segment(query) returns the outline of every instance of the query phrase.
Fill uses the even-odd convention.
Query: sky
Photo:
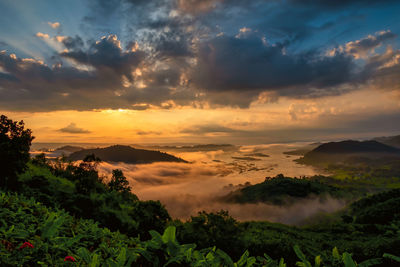
[[[395,0],[251,0],[79,0],[60,1],[0,0],[0,113],[14,120],[24,120],[28,128],[32,129],[36,142],[151,143],[223,143],[246,144],[367,138],[400,134],[400,2]]]

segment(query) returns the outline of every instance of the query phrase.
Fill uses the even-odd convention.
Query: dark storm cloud
[[[79,48],[75,48],[73,51],[63,52],[60,55],[64,57],[72,59],[79,63],[90,65],[97,69],[101,69],[105,68],[113,71],[121,75],[125,75],[129,80],[133,80],[132,72],[136,66],[138,66],[144,57],[144,53],[140,51],[123,51],[119,40],[118,40],[116,35],[110,35],[103,38],[99,41],[94,42],[87,52]]]
[[[295,95],[307,93],[303,88],[326,90],[326,95],[335,86],[352,81],[354,73],[354,64],[351,57],[342,53],[338,53],[331,57],[322,56],[318,53],[311,52],[294,55],[289,55],[285,53],[284,47],[278,46],[269,46],[264,44],[261,39],[257,38],[244,39],[232,37],[220,36],[200,45],[198,57],[198,65],[193,71],[193,82],[201,88],[212,91],[251,91],[255,93],[267,90],[276,90],[297,87],[299,90],[291,90],[289,94]]]
[[[187,106],[195,97],[195,92],[176,88],[180,83],[180,76],[186,63],[179,60],[170,61],[168,68],[153,69],[153,59],[147,54],[132,44],[128,45],[129,50],[123,50],[120,42],[115,35],[110,35],[97,41],[90,41],[85,44],[81,42],[79,37],[59,39],[61,43],[65,43],[70,49],[53,58],[61,63],[51,67],[40,61],[33,59],[20,58],[13,54],[9,54],[5,51],[0,51],[0,102],[2,107],[12,110],[20,110],[41,111],[75,109],[80,110],[102,109],[107,108],[116,109],[121,108],[142,110],[155,106],[167,109],[173,108],[176,102]],[[140,74],[136,73],[136,68],[145,68]],[[75,61],[74,65],[64,59]],[[136,82],[143,82],[141,85]]]
[[[0,52],[0,104],[5,108],[16,110],[52,110],[73,109],[84,110],[108,108],[125,108],[142,110],[156,106],[166,109],[181,105],[210,106],[232,106],[246,108],[264,92],[270,93],[276,100],[280,95],[295,98],[319,97],[329,95],[338,95],[373,83],[384,88],[398,85],[399,69],[396,59],[397,50],[384,52],[370,53],[390,41],[396,42],[396,34],[386,30],[351,42],[347,40],[327,45],[314,43],[318,33],[337,28],[344,16],[351,17],[355,11],[361,10],[362,1],[272,1],[206,0],[174,1],[158,0],[154,1],[136,0],[88,0],[90,10],[82,23],[83,29],[97,28],[86,35],[49,37],[44,41],[51,42],[57,40],[66,50],[56,53],[52,60],[60,64],[51,66],[37,60],[16,57],[7,52]],[[346,10],[350,14],[329,17],[339,9]],[[378,1],[370,0],[362,3],[378,5]],[[362,55],[364,62],[358,62],[355,55]],[[327,50],[336,47],[336,52],[328,55]],[[94,37],[105,32],[106,36],[100,39]]]

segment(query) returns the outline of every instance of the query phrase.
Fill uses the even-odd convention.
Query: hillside
[[[319,182],[306,179],[301,179],[285,177],[283,175],[279,175],[273,178],[267,177],[264,182],[253,185],[247,186],[231,192],[220,199],[220,200],[233,203],[256,203],[263,202],[278,205],[293,203],[296,199],[305,198],[314,195],[323,195],[321,194],[337,195],[340,193],[338,188],[325,184]]]
[[[43,153],[31,159],[28,154],[32,138],[30,130],[24,130],[23,123],[15,124],[10,121],[4,121],[6,131],[0,131],[0,155],[3,160],[0,174],[0,266],[161,266],[285,266],[284,261],[290,266],[312,266],[309,260],[327,266],[397,266],[400,261],[397,256],[399,244],[399,211],[400,189],[385,192],[362,199],[336,214],[325,214],[321,221],[302,227],[296,227],[263,221],[237,221],[225,211],[214,213],[201,212],[186,221],[172,220],[164,206],[158,201],[141,201],[132,192],[132,188],[121,170],[114,169],[110,178],[99,175],[95,158],[89,157],[81,162],[66,162],[61,158],[48,160]],[[291,179],[279,175],[273,179],[268,179],[260,185],[248,186],[254,190],[249,195],[260,192],[267,196],[296,197],[335,192],[335,188],[323,182],[300,179]],[[186,244],[180,245],[177,240]],[[9,125],[14,126],[7,131]],[[353,261],[352,256],[359,264]]]
[[[105,147],[107,148],[84,149],[73,153],[69,155],[69,159],[74,161],[79,160],[83,160],[87,155],[91,154],[95,154],[95,156],[99,157],[102,161],[130,163],[134,164],[141,163],[164,162],[187,162],[182,159],[166,153],[158,151],[147,150],[141,149],[136,149],[129,146],[115,145],[116,146]]]
[[[323,144],[312,150],[312,152],[336,154],[337,153],[341,153],[339,154],[346,153],[400,153],[400,150],[384,144],[380,143],[376,141],[361,141],[345,140],[347,141],[335,142],[331,142]]]
[[[354,164],[359,163],[365,163],[374,160],[389,159],[387,158],[396,159],[400,159],[400,149],[395,148],[378,142],[373,140],[371,141],[358,141],[349,140],[345,141],[324,143],[311,151],[306,153],[303,157],[297,160],[299,163],[315,165],[344,163],[345,164],[350,163]]]
[[[381,143],[398,148],[400,148],[400,135],[396,135],[398,136],[381,137],[380,137],[373,139]]]
[[[283,154],[290,155],[299,155],[303,156],[304,155],[308,152],[314,149],[322,144],[323,143],[318,142],[316,143],[308,144],[308,145],[292,150],[284,152],[283,153]]]
[[[56,149],[53,151],[60,151],[67,152],[71,153],[79,151],[84,149],[84,147],[79,146],[65,145],[67,146],[63,146]]]

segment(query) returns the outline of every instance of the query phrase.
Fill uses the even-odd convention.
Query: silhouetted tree
[[[114,190],[120,192],[130,192],[131,188],[129,185],[129,183],[126,177],[124,176],[122,171],[118,169],[116,169],[112,171],[112,176],[111,180],[108,184],[108,188],[109,186],[110,190]]]
[[[29,152],[31,143],[34,138],[31,134],[32,133],[30,129],[24,129],[24,121],[15,122],[1,114],[0,119],[0,186],[5,187],[15,187],[17,184],[17,174],[23,172],[30,157]]]

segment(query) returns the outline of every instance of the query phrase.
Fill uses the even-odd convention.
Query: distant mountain
[[[396,135],[398,136],[382,137],[375,138],[373,139],[381,143],[398,148],[400,148],[400,135]]]
[[[103,161],[114,162],[120,162],[136,164],[142,163],[163,162],[186,162],[185,160],[163,152],[150,150],[138,149],[129,146],[119,145],[116,145],[104,148],[85,149],[75,152],[69,155],[69,159],[74,161],[77,160],[82,160],[89,154],[94,154],[98,157]]]
[[[53,151],[63,151],[71,153],[79,151],[84,149],[83,147],[77,146],[65,145],[67,146],[63,146],[56,149]]]
[[[381,143],[376,141],[360,141],[346,140],[348,141],[335,142],[331,142],[323,144],[312,150],[313,153],[328,153],[333,154],[338,153],[342,153],[346,154],[351,153],[399,153],[400,150],[390,146]]]
[[[317,142],[319,143],[315,143],[309,144],[305,146],[298,148],[294,150],[283,152],[283,154],[292,155],[304,155],[308,152],[314,149],[322,144],[323,143]]]
[[[342,163],[352,163],[363,162],[368,159],[393,158],[400,158],[400,149],[390,146],[381,143],[373,140],[369,141],[358,141],[349,140],[345,141],[324,143],[311,151],[306,153],[301,159],[297,160],[298,162],[307,164]]]

